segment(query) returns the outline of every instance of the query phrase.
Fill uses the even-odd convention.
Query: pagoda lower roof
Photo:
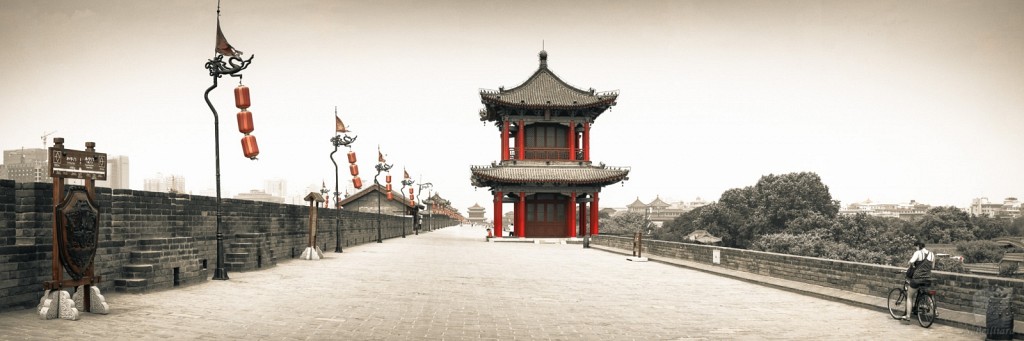
[[[533,161],[518,160],[514,161],[506,161],[488,166],[471,166],[473,185],[480,187],[494,185],[525,184],[555,184],[578,185],[609,185],[624,180],[629,172],[629,168],[609,167],[604,165],[594,166],[590,162],[574,161]]]

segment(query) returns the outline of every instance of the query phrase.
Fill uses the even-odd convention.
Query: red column
[[[570,120],[568,134],[567,133],[568,140],[569,156],[569,160],[576,160],[576,148],[575,141],[576,143],[575,132],[575,125],[574,121]]]
[[[576,221],[576,206],[575,204],[576,192],[572,192],[568,200],[567,213],[567,227],[570,238],[577,236]]]
[[[509,150],[509,128],[510,122],[504,119],[502,126],[501,142],[502,156],[502,161],[510,159]]]
[[[584,235],[587,227],[587,202],[581,202],[579,209],[579,226],[580,224],[579,233],[580,235]]]
[[[502,201],[503,193],[500,191],[496,191],[494,195],[493,214],[493,229],[495,237],[501,237],[503,233],[502,214]]]
[[[525,238],[526,222],[525,218],[526,216],[526,197],[525,192],[520,192],[520,197],[516,205],[517,205],[518,209],[516,213],[516,233],[519,238]]]
[[[525,153],[524,149],[525,145],[524,137],[525,129],[525,125],[523,120],[519,120],[516,138],[516,160],[524,160]]]
[[[597,235],[599,231],[599,203],[598,192],[592,192],[593,199],[591,209],[591,235]]]
[[[590,161],[590,145],[589,141],[590,133],[590,122],[584,122],[583,129],[583,155],[584,161]]]

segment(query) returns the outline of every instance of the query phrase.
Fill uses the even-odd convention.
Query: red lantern
[[[392,179],[391,175],[386,175],[386,183],[390,184],[392,180]],[[390,191],[390,186],[389,189]]]
[[[243,85],[239,85],[239,86],[235,88],[234,93],[235,97],[236,107],[240,109],[245,109],[249,107],[251,103],[250,98],[249,88]]]
[[[392,186],[389,182],[387,185],[386,183],[386,189],[389,193],[389,196],[392,190]]]
[[[237,117],[238,128],[241,133],[246,134],[251,133],[254,129],[252,114],[250,111],[244,109],[236,115]]]
[[[352,176],[358,176],[359,174],[358,167],[357,165],[353,163],[354,164],[350,164],[350,172]]]
[[[393,201],[393,196],[392,192],[389,191],[387,194],[387,200],[391,201],[392,199]]]
[[[251,159],[256,159],[256,156],[260,153],[257,144],[256,139],[254,135],[245,135],[241,140],[244,156]]]
[[[415,199],[413,195],[411,193],[409,196],[410,200],[410,202],[413,202]]]
[[[414,189],[413,188],[409,188],[409,193],[411,197],[414,193]]]
[[[362,185],[361,179],[358,177],[354,177],[352,181],[353,181],[353,184],[354,188],[359,189],[361,189]]]
[[[347,153],[349,163],[353,164],[356,163],[356,155],[354,151],[349,151],[348,154]]]

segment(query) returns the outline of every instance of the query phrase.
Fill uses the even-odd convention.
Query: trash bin
[[[1011,307],[1011,299],[1012,295],[994,295],[990,297],[986,312],[986,340],[1012,340],[1014,332],[1013,331],[1014,316]]]

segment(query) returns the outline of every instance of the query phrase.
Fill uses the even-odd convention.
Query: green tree
[[[980,216],[971,216],[970,219],[971,223],[976,227],[975,232],[976,233],[975,238],[981,240],[987,240],[1010,235],[1012,221],[1004,218],[993,218],[986,215],[982,215]]]
[[[647,219],[643,213],[633,212],[624,212],[626,213],[619,214],[606,221],[601,222],[601,228],[600,232],[603,234],[630,235],[637,231],[646,231],[651,228],[653,224]]]
[[[955,207],[950,206],[946,207],[934,207],[928,210],[925,215],[918,223],[914,236],[927,243],[939,243],[944,244],[975,240],[975,227],[971,222],[970,216],[965,212]]]
[[[752,195],[755,234],[775,233],[785,231],[789,222],[797,218],[804,217],[816,213],[826,218],[833,218],[837,215],[839,208],[839,202],[832,199],[827,186],[822,183],[820,177],[812,172],[802,172],[777,175],[770,174],[762,177],[754,187]]]

